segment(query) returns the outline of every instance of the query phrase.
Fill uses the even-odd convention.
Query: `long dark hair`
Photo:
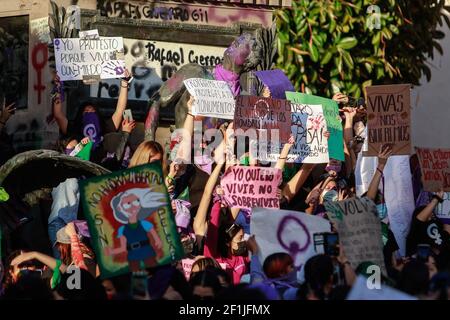
[[[230,250],[231,242],[234,237],[242,228],[241,226],[231,223],[224,223],[220,225],[218,232],[218,251],[221,257],[224,258],[230,257]]]

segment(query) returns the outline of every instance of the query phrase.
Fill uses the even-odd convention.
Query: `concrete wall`
[[[163,2],[154,3],[147,1],[96,0],[78,0],[76,4],[82,9],[82,29],[97,28],[102,36],[122,36],[135,42],[148,41],[170,42],[174,46],[181,46],[193,48],[201,54],[215,56],[243,31],[254,30],[258,27],[269,26],[272,19],[272,9],[266,7],[230,5],[216,6],[199,3]],[[30,27],[29,33],[28,78],[28,108],[19,111],[8,121],[7,132],[12,135],[15,148],[19,151],[38,148],[52,148],[58,137],[58,128],[55,122],[48,122],[51,111],[50,92],[52,88],[50,71],[47,59],[49,55],[46,45],[40,41],[36,30]],[[1,0],[0,17],[24,15],[29,15],[30,26],[33,20],[47,17],[51,10],[49,1],[25,0]],[[68,98],[69,102],[67,113],[69,117],[74,114],[74,104],[79,103],[79,99],[92,97],[95,91],[87,86],[77,86]],[[141,99],[130,99],[130,103],[142,112],[146,107],[146,102]],[[57,4],[67,7],[72,4],[73,0],[55,0]],[[269,0],[270,5],[279,5],[279,0]],[[157,134],[159,138],[167,135],[167,125],[164,132]],[[107,102],[110,108],[115,104],[115,100]],[[152,8],[152,15],[152,19],[148,12]],[[96,11],[98,2],[101,10]],[[290,5],[289,0],[282,5]],[[257,3],[267,4],[261,0]],[[245,3],[253,3],[246,0]]]
[[[431,80],[429,83],[424,76],[420,81],[421,86],[414,89],[414,100],[412,116],[412,134],[413,146],[421,147],[440,148],[450,148],[450,31],[447,27],[442,29],[446,34],[445,38],[438,42],[442,45],[444,53],[442,57],[438,51],[434,50],[434,59],[429,61],[428,64],[432,73]],[[447,5],[450,5],[450,1],[448,1]]]

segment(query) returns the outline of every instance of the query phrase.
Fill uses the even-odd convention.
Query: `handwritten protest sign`
[[[221,186],[224,192],[225,199],[231,207],[246,208],[260,207],[269,208],[279,208],[279,198],[277,195],[278,186],[281,180],[281,170],[274,168],[257,167],[235,166],[228,170],[221,180]]]
[[[386,269],[384,264],[383,249],[381,230],[381,223],[377,215],[377,210],[374,202],[364,196],[363,198],[353,198],[342,201],[333,202],[329,201],[325,202],[325,207],[331,220],[336,224],[339,235],[340,244],[353,267],[356,268],[360,263],[369,261],[379,266],[384,274]]]
[[[294,260],[295,266],[299,267],[305,264],[310,257],[316,255],[313,238],[314,233],[331,232],[330,223],[321,217],[309,215],[301,212],[295,211],[254,208],[252,211],[251,221],[250,225],[252,234],[254,234],[259,247],[259,256],[261,263],[271,254],[279,252],[289,253]]]
[[[327,130],[326,121],[323,114],[323,110],[321,105],[314,105],[298,104],[292,103],[291,106],[292,129],[292,134],[295,138],[295,142],[291,149],[286,162],[309,163],[329,163],[328,148],[327,138],[323,135]]]
[[[160,164],[152,163],[80,181],[80,194],[84,211],[86,216],[96,256],[101,272],[101,277],[105,278],[139,270],[145,267],[152,267],[171,263],[179,259],[185,254],[180,241],[173,215]]]
[[[374,285],[372,280],[370,280],[362,275],[359,275],[353,285],[351,290],[345,300],[417,300],[417,298],[409,295],[403,292],[390,287],[384,284],[380,284],[379,288],[369,286]]]
[[[391,85],[371,86],[366,88],[367,97],[368,137],[368,151],[363,155],[368,156],[376,156],[380,150],[380,146],[386,143],[393,143],[393,155],[409,155],[411,152],[410,131],[411,121],[410,90],[411,84],[400,84],[398,85]]]
[[[425,191],[434,192],[440,191],[442,189],[447,192],[450,191],[450,149],[438,149],[420,148],[416,148],[417,154],[420,164],[422,176],[422,180]]]
[[[57,73],[62,81],[73,80],[104,79],[117,78],[123,76],[125,69],[123,42],[123,38],[119,37],[100,37],[99,39],[79,38],[60,38],[54,39],[55,58]]]
[[[192,113],[195,115],[205,116],[232,120],[234,118],[235,104],[234,97],[227,83],[223,81],[219,81],[196,78],[193,78],[184,80],[184,84],[191,95],[195,97]]]
[[[195,261],[195,259],[191,259],[187,258],[188,259],[182,259],[181,261],[184,275],[186,279],[187,280],[189,281],[192,268],[192,266]]]
[[[234,118],[234,125],[235,129],[243,129],[241,130],[255,129],[259,132],[262,130],[267,130],[267,139],[271,140],[270,136],[278,134],[278,136],[281,141],[288,141],[291,131],[290,103],[286,100],[265,98],[254,96],[238,96],[236,99],[236,108]],[[239,130],[235,130],[235,134],[239,134]]]
[[[342,161],[345,161],[343,139],[343,130],[341,120],[339,116],[339,111],[337,103],[334,100],[307,94],[295,92],[286,92],[286,98],[292,102],[299,104],[314,105],[322,105],[324,116],[326,121],[327,129],[330,134],[328,141],[328,150],[330,158]]]

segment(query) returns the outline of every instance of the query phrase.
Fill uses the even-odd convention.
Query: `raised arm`
[[[21,254],[12,260],[11,265],[17,266],[24,262],[29,261],[35,259],[39,261],[51,269],[55,269],[57,265],[57,261],[56,259],[52,257],[39,252],[34,251],[30,252],[26,252]],[[66,272],[64,271],[68,268],[65,264],[61,264],[59,268],[61,272]]]
[[[221,170],[223,166],[223,163],[218,163],[211,174],[205,186],[205,187],[193,224],[194,231],[197,236],[204,236],[206,233],[208,223],[206,219],[207,214],[213,191],[216,185]]]
[[[315,166],[315,164],[303,164],[301,168],[289,182],[284,186],[283,191],[284,196],[286,197],[288,201],[291,201],[298,192],[305,182],[308,177]]]
[[[443,200],[444,192],[445,191],[440,191],[434,195],[429,204],[417,215],[417,219],[423,222],[425,222],[429,220],[433,213],[434,208],[439,204],[439,202]]]
[[[127,69],[125,71],[125,78],[122,78],[120,84],[120,91],[115,111],[112,116],[112,120],[117,131],[119,129],[122,122],[123,113],[126,107],[128,98],[128,80],[132,77]]]
[[[392,154],[393,149],[391,144],[385,144],[380,147],[380,150],[378,154],[378,165],[373,177],[370,183],[367,193],[367,198],[371,199],[374,202],[378,191],[380,181],[382,177],[384,169],[388,159]]]
[[[291,135],[288,142],[284,145],[279,157],[276,163],[275,168],[282,170],[283,170],[289,153],[290,148],[292,147],[295,141],[293,136]]]

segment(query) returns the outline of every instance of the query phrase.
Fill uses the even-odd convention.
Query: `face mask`
[[[387,211],[387,207],[385,203],[381,203],[383,204],[379,204],[375,207],[377,208],[377,213],[380,220],[382,220],[386,218],[388,213]]]
[[[332,189],[333,190],[324,191],[326,192],[322,193],[323,202],[329,201],[331,202],[338,201],[338,192],[336,190]]]
[[[95,112],[85,112],[83,115],[82,119],[83,131],[83,136],[88,137],[89,137],[92,142],[93,140],[93,149],[94,149],[101,143],[102,139],[101,133],[100,120],[98,116]]]
[[[210,175],[212,171],[212,167],[213,161],[212,159],[205,155],[200,155],[202,156],[195,156],[194,158],[194,162],[200,170],[201,170]]]
[[[247,253],[247,248],[246,241],[241,241],[237,243],[238,247],[238,249],[232,249],[232,255],[235,256],[245,256]]]

